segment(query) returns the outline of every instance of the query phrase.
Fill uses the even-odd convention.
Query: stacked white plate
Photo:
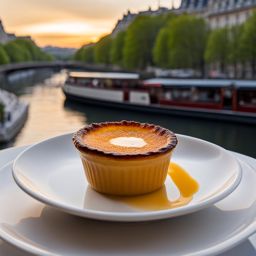
[[[182,166],[199,184],[199,190],[188,204],[180,207],[160,210],[144,209],[128,204],[124,201],[100,194],[91,189],[85,178],[82,165],[78,154],[73,146],[70,134],[49,139],[26,149],[12,162],[3,167],[0,172],[0,238],[28,252],[38,255],[120,255],[157,255],[161,254],[174,255],[211,255],[223,252],[236,245],[256,231],[256,172],[252,167],[242,160],[237,158],[233,154],[214,144],[190,137],[178,135],[179,143],[172,160]],[[179,193],[171,178],[167,178],[165,185],[166,195],[169,201],[175,200]]]

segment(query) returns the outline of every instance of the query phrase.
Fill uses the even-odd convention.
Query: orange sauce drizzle
[[[166,189],[166,185],[160,189],[153,193],[147,194],[141,196],[127,197],[111,197],[112,199],[117,200],[130,206],[143,210],[163,210],[168,209],[175,208],[186,205],[193,199],[193,195],[198,191],[199,187],[198,182],[185,171],[182,167],[177,164],[172,162],[169,167],[168,174],[174,182],[180,193],[180,197],[174,201],[171,201],[168,197]]]

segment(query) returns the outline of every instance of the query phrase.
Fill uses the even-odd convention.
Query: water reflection
[[[29,118],[23,130],[17,137],[15,141],[15,145],[23,145],[30,144],[36,141],[61,134],[63,133],[72,132],[76,130],[86,123],[86,117],[81,113],[77,111],[73,111],[67,110],[63,111],[63,104],[64,97],[60,89],[52,87],[46,86],[41,86],[39,85],[33,88],[33,92],[32,95],[25,95],[20,98],[30,102]]]
[[[44,76],[39,72],[37,72],[31,77],[17,81],[9,82],[8,87],[5,82],[5,88],[19,95],[21,100],[29,102],[30,106],[28,119],[24,127],[15,139],[15,140],[4,146],[18,146],[31,144],[41,140],[61,134],[74,131],[78,129],[86,123],[86,116],[85,114],[75,110],[63,109],[63,103],[65,98],[60,88],[59,88],[65,80],[66,76],[65,72],[56,73],[50,72],[48,69],[43,71]]]
[[[133,120],[143,122],[148,122],[158,124],[170,129],[175,132],[178,133],[196,137],[215,143],[227,149],[231,150],[251,156],[256,158],[256,151],[254,150],[256,125],[234,123],[214,120],[204,120],[197,118],[181,117],[162,114],[158,114],[145,112],[141,112],[123,109],[118,109],[87,105],[80,103],[65,101],[64,105],[65,109],[82,112],[86,113],[88,123],[116,120],[124,120],[122,119]]]
[[[13,81],[6,79],[4,83],[2,82],[1,86],[20,95],[20,98],[30,103],[29,118],[25,126],[15,140],[4,147],[13,145],[18,146],[33,143],[46,138],[68,132],[75,131],[86,123],[115,120],[122,120],[124,119],[155,123],[166,127],[173,130],[174,132],[198,137],[218,144],[228,149],[243,153],[251,156],[256,157],[256,151],[254,150],[256,125],[252,125],[213,121],[158,114],[133,111],[124,109],[116,109],[97,106],[93,106],[65,101],[64,95],[59,87],[64,81],[66,76],[65,72],[59,72],[55,73],[51,70],[39,70],[34,72],[30,77]]]

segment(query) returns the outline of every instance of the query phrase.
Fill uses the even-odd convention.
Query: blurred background
[[[159,124],[176,132],[201,138],[218,144],[228,149],[256,157],[255,145],[256,119],[256,0],[158,0],[118,0],[71,1],[65,0],[54,1],[46,0],[1,0],[0,8],[0,148],[32,144],[47,138],[68,132],[73,132],[88,123],[124,119]],[[106,78],[102,72],[132,74],[137,74],[136,84],[131,84],[130,80],[110,77]],[[117,103],[116,91],[123,93],[122,101]],[[87,72],[80,75],[70,75],[72,71]],[[87,95],[83,95],[83,85],[87,90]],[[105,99],[110,92],[113,99]],[[101,76],[96,76],[93,72],[101,72]]]

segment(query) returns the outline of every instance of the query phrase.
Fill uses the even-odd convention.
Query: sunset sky
[[[79,47],[84,44],[92,41],[96,41],[100,36],[111,32],[117,20],[129,9],[134,12],[145,10],[150,6],[155,10],[158,6],[158,0],[56,0],[0,0],[0,16],[7,32],[14,33],[18,35],[31,35],[36,42],[41,46],[50,45],[65,47]],[[159,5],[166,7],[170,7],[172,1],[168,0],[161,0]],[[181,0],[174,0],[175,7],[179,6]]]

